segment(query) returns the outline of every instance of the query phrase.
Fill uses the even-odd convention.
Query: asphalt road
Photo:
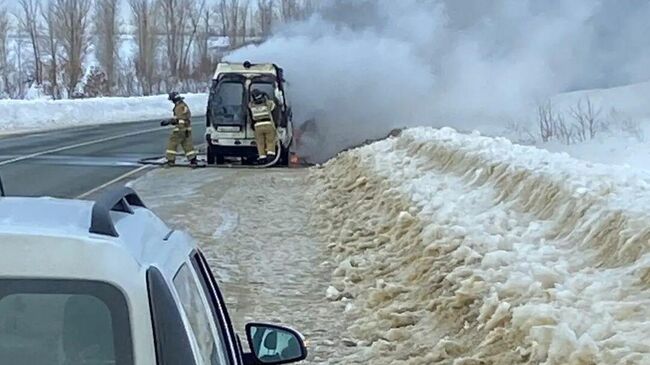
[[[171,127],[161,128],[157,121],[149,121],[108,125],[91,126],[0,137],[0,173],[7,195],[20,196],[48,196],[68,198],[76,198],[119,178],[129,174],[133,174],[142,167],[136,162],[142,158],[163,155]],[[193,118],[193,138],[196,145],[202,144],[204,140],[205,122],[204,118]]]

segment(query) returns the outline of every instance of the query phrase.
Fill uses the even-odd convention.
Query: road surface
[[[142,166],[137,163],[138,159],[164,154],[170,127],[161,128],[157,120],[109,125],[87,126],[75,128],[0,137],[0,173],[7,195],[22,196],[50,196],[66,198],[73,198],[86,195],[99,187],[123,177],[135,174]],[[205,118],[193,118],[193,138],[196,146],[204,142]]]

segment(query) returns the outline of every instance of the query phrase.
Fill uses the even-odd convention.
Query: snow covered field
[[[171,110],[172,106],[165,94],[156,96],[121,98],[117,97],[88,99],[62,100],[0,100],[0,114],[2,118],[0,122],[0,133],[9,133],[36,130],[44,130],[85,125],[127,122],[167,118],[171,117]],[[200,116],[205,115],[207,100],[207,94],[184,94],[194,116]]]
[[[566,118],[570,120],[571,108],[575,109],[579,102],[584,106],[588,99],[593,105],[594,110],[598,112],[599,131],[595,139],[580,143],[569,145],[562,144],[557,142],[536,144],[553,152],[567,152],[572,156],[584,160],[608,164],[621,165],[627,165],[639,169],[650,170],[650,145],[647,140],[650,136],[650,104],[647,99],[650,94],[650,81],[613,88],[605,89],[584,90],[557,95],[550,100],[556,112],[562,113]],[[530,128],[535,131],[535,125]]]
[[[386,140],[348,152],[313,171],[314,196],[321,219],[314,221],[338,263],[328,297],[347,303],[346,314],[359,349],[345,363],[412,364],[650,364],[650,250],[647,206],[650,201],[650,175],[628,169],[591,164],[539,149],[514,145],[506,140],[459,134],[450,129],[419,128],[405,131],[401,137]]]

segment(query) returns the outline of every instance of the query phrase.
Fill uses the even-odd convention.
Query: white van
[[[249,114],[248,105],[251,98],[251,92],[255,89],[265,92],[268,96],[273,98],[277,106],[273,113],[278,133],[278,151],[279,160],[275,165],[288,166],[293,139],[292,111],[287,99],[283,69],[274,64],[228,63],[218,63],[213,79],[207,106],[206,122],[207,164],[223,164],[228,157],[235,157],[240,159],[244,162],[257,160],[258,155],[252,122]]]
[[[222,296],[205,258],[195,242],[185,233],[171,229],[144,205],[136,193],[128,188],[121,188],[108,193],[95,202],[90,201],[41,198],[0,197],[0,363],[26,365],[67,364],[141,365],[148,364],[209,365],[283,364],[304,360],[308,354],[301,334],[289,328],[263,323],[250,323],[245,327],[251,353],[244,352],[239,336],[235,333]]]

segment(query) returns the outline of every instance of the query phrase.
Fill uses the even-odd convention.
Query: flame
[[[300,159],[298,155],[292,152],[289,158],[289,162],[291,166],[296,166],[300,164]]]

